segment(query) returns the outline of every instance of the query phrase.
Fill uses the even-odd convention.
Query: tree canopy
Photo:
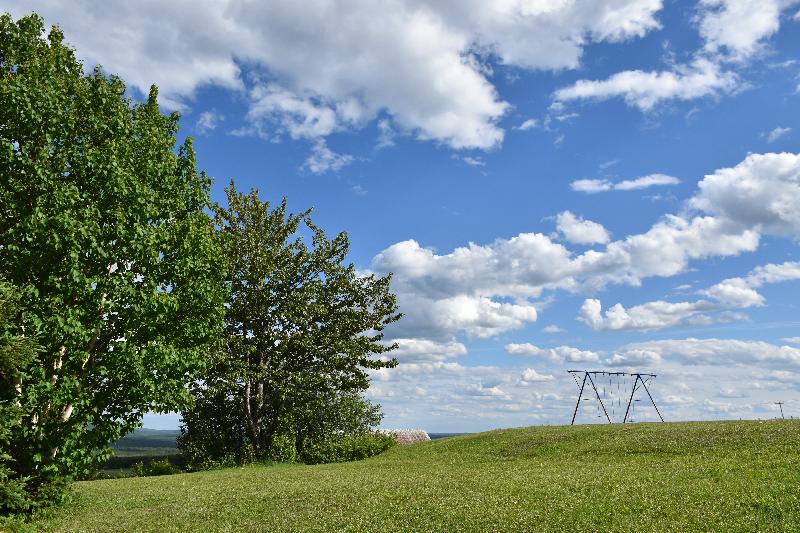
[[[126,96],[122,79],[104,74],[99,67],[87,75],[57,27],[48,32],[36,14],[14,21],[6,14],[0,18],[0,275],[19,289],[26,334],[36,338],[40,348],[35,359],[18,367],[11,388],[2,387],[2,400],[21,409],[14,431],[8,436],[15,476],[30,477],[30,488],[53,477],[82,475],[105,458],[106,445],[138,425],[144,412],[183,409],[191,398],[185,386],[204,364],[221,331],[224,298],[223,265],[214,241],[212,223],[208,215],[210,179],[196,171],[194,153],[189,138],[177,150],[178,114],[162,115],[153,86],[146,103],[136,103]]]
[[[310,220],[310,210],[297,214],[288,213],[286,200],[274,208],[259,199],[257,192],[238,193],[232,182],[227,191],[227,208],[215,207],[218,244],[228,261],[224,345],[215,363],[194,386],[195,408],[184,413],[183,448],[215,460],[226,453],[243,454],[245,449],[257,458],[267,458],[279,452],[276,438],[290,441],[295,453],[301,456],[308,440],[366,429],[380,421],[378,410],[358,394],[369,386],[367,370],[394,367],[397,361],[385,355],[396,346],[383,342],[383,328],[400,318],[395,297],[389,290],[390,278],[360,274],[346,259],[350,244],[345,232],[330,239]]]

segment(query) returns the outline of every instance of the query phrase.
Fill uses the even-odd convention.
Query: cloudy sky
[[[400,343],[398,368],[375,373],[369,396],[384,405],[386,427],[419,427],[432,431],[471,431],[510,426],[568,423],[577,392],[567,368],[648,371],[659,375],[650,388],[666,419],[774,418],[780,399],[787,415],[800,416],[800,254],[800,2],[796,0],[334,0],[284,1],[208,0],[69,2],[14,0],[5,5],[16,17],[36,9],[48,23],[58,23],[88,68],[97,63],[126,80],[132,97],[141,99],[152,82],[158,84],[164,107],[182,112],[182,133],[196,138],[200,166],[216,178],[214,198],[232,177],[241,188],[256,187],[270,200],[286,195],[294,211],[315,207],[315,221],[331,233],[346,229],[352,238],[352,259],[363,271],[394,274],[394,288],[406,317],[388,335]],[[587,401],[577,420],[597,423],[596,406]],[[175,416],[150,417],[148,427],[175,427]],[[637,404],[637,420],[655,419],[643,401]]]

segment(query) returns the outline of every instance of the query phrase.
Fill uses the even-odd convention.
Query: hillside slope
[[[134,478],[77,483],[72,508],[54,510],[37,518],[37,525],[44,531],[484,531],[600,530],[627,531],[659,530],[776,531],[800,530],[800,421],[639,424],[609,426],[541,427],[496,431],[395,448],[378,457],[356,463],[310,466],[257,466],[153,478]]]

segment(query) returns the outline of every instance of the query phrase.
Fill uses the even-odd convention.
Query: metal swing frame
[[[656,374],[600,371],[576,370],[568,370],[568,372],[573,378],[576,384],[579,388],[579,392],[571,423],[570,425],[574,425],[577,414],[586,386],[587,380],[594,391],[598,402],[610,425],[613,421],[609,415],[597,388],[593,377],[602,376],[630,376],[635,377],[634,382],[631,388],[631,393],[627,405],[625,414],[622,423],[627,423],[635,393],[640,385],[646,392],[661,421],[665,422],[646,384],[646,380],[655,378]],[[580,386],[578,376],[584,375]]]

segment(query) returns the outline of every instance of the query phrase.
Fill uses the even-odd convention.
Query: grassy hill
[[[800,421],[635,424],[609,426],[541,427],[496,431],[395,448],[378,457],[355,463],[311,466],[291,465],[257,466],[161,477],[92,481],[75,484],[75,503],[69,508],[55,509],[37,517],[36,525],[43,531],[588,531],[592,530],[617,531],[800,531]]]

